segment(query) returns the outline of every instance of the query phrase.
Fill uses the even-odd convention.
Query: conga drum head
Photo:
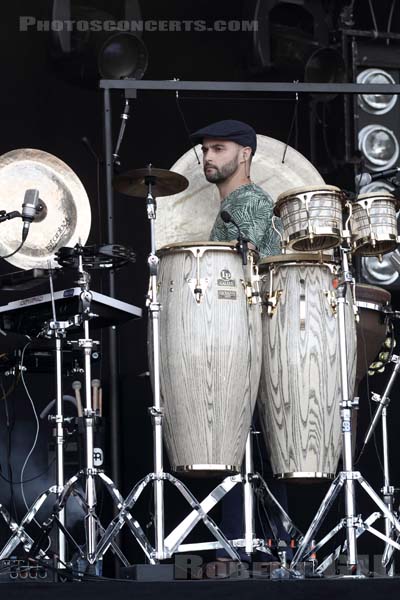
[[[274,255],[260,259],[258,266],[260,273],[266,272],[275,265],[295,263],[304,263],[302,264],[310,263],[333,264],[333,259],[331,255],[319,253],[291,253],[289,254]]]

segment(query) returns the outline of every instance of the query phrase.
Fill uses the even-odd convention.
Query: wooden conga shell
[[[165,442],[172,470],[192,474],[211,475],[240,470],[257,394],[261,365],[261,311],[259,305],[250,305],[247,300],[243,283],[244,275],[242,260],[231,243],[197,242],[171,245],[160,250],[159,286],[160,318],[161,394],[165,417]],[[193,291],[197,286],[197,265],[199,265],[201,302],[197,302]]]
[[[281,291],[273,317],[269,316],[265,310],[262,317],[263,333],[263,358],[258,401],[262,427],[269,453],[274,477],[288,479],[330,479],[334,477],[342,448],[340,420],[341,381],[338,322],[329,299],[334,290],[333,277],[329,264],[321,264],[315,255],[298,254],[287,256],[271,257],[261,261],[260,270],[262,277],[262,297],[264,301],[270,288],[271,267],[273,267],[272,291]],[[356,359],[356,343],[355,322],[349,289],[346,318],[349,394],[351,398],[354,390]]]

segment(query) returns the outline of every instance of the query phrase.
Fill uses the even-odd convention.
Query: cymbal
[[[84,187],[74,171],[64,162],[52,154],[36,149],[16,149],[0,156],[0,209],[21,211],[26,189],[37,189],[44,208],[35,221],[31,224],[28,236],[20,251],[6,261],[21,269],[48,268],[49,260],[52,267],[56,267],[55,254],[60,247],[73,246],[78,243],[85,244],[89,236],[91,221],[90,203]],[[19,218],[0,224],[0,257],[9,254],[18,247],[21,239],[22,222]]]
[[[146,184],[146,177],[152,176],[152,192],[155,197],[170,196],[183,191],[188,187],[189,183],[186,177],[175,172],[163,169],[149,167],[138,169],[130,170],[114,178],[113,186],[115,190],[125,195],[144,198],[148,195],[148,187]]]

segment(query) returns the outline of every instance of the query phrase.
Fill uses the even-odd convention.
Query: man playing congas
[[[202,143],[204,173],[207,180],[218,187],[221,203],[220,211],[216,219],[210,235],[212,241],[230,241],[238,239],[238,229],[232,221],[227,223],[222,218],[220,214],[226,211],[239,228],[242,236],[248,240],[250,248],[258,250],[261,258],[281,253],[279,236],[272,227],[273,209],[273,200],[263,189],[251,181],[250,172],[252,158],[257,148],[257,139],[255,130],[248,124],[235,120],[224,120],[212,124],[197,131],[190,136],[193,143]],[[236,487],[222,500],[222,516],[221,529],[229,539],[243,538],[243,525],[239,517],[243,512],[242,508],[243,496],[240,488]],[[286,504],[286,492],[284,484],[277,482],[272,490],[282,503]],[[218,559],[228,558],[226,551],[217,551]],[[268,459],[264,453],[259,457],[264,464]],[[280,537],[285,538],[285,532],[279,530]],[[248,559],[247,555],[241,552],[242,559]]]
[[[221,217],[221,212],[226,211],[239,227],[242,234],[259,253],[261,257],[280,253],[279,237],[272,228],[273,200],[262,188],[252,182],[250,176],[251,161],[257,147],[257,139],[255,130],[247,124],[236,120],[223,120],[210,125],[193,133],[190,139],[195,143],[202,143],[204,173],[207,180],[218,187],[221,200],[221,208],[210,234],[210,241],[229,241],[237,239],[238,234],[237,229],[232,222],[226,224]]]

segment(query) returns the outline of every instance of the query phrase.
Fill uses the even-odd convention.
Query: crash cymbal
[[[148,187],[146,183],[146,178],[150,176],[152,179],[152,192],[154,197],[170,196],[183,191],[188,187],[189,183],[186,177],[175,172],[163,169],[148,167],[146,168],[136,169],[128,171],[114,178],[114,189],[119,192],[126,195],[143,198],[147,197],[148,191]]]
[[[220,208],[220,199],[216,185],[208,182],[204,175],[202,164],[198,162],[195,152],[191,149],[180,157],[171,168],[174,171],[180,173],[190,180],[190,187],[183,193],[165,198],[159,204],[157,212],[156,229],[156,244],[158,248],[168,244],[191,240],[191,241],[208,240],[214,222]],[[323,184],[324,180],[314,166],[300,153],[293,148],[276,139],[258,134],[257,139],[257,151],[253,159],[251,167],[251,179],[268,193],[275,202],[279,194],[293,187],[299,186]],[[197,155],[201,158],[201,146],[197,145]]]
[[[80,180],[71,168],[56,156],[37,149],[17,149],[0,156],[0,209],[21,211],[26,189],[37,189],[44,208],[36,220],[31,224],[29,233],[24,245],[18,253],[6,260],[20,269],[47,268],[49,260],[52,266],[57,266],[54,256],[59,248],[65,246],[75,246],[78,242],[85,244],[89,236],[91,221],[90,203],[86,192]],[[9,254],[18,247],[21,239],[22,222],[19,218],[0,224],[0,257]]]

